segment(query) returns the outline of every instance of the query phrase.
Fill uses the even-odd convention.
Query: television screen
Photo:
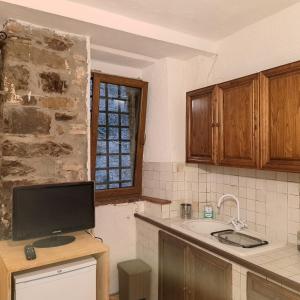
[[[12,232],[13,240],[22,240],[68,232],[83,230],[93,228],[95,224],[94,191],[94,182],[80,182],[78,183],[73,183],[53,184],[19,187],[14,188],[13,193],[13,205]]]

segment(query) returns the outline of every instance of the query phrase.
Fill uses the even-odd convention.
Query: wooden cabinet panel
[[[171,236],[160,231],[159,234],[159,300],[185,300],[185,282],[184,269],[185,243]]]
[[[267,169],[291,171],[300,171],[300,62],[290,64],[262,72],[260,77],[261,93],[260,99],[261,103],[260,113],[261,125],[261,167]]]
[[[195,247],[164,232],[160,231],[159,234],[159,300],[232,300],[232,267],[230,263],[226,262]]]
[[[188,246],[187,251],[187,287],[188,295],[187,299],[192,300],[228,300],[232,299],[232,268],[230,263],[224,261],[201,250],[190,246]]]
[[[214,151],[215,144],[214,135],[214,126],[215,96],[215,87],[213,86],[187,93],[187,115],[186,150],[187,162],[198,162],[213,163],[215,162]]]
[[[291,291],[280,286],[263,278],[249,272],[247,274],[247,300],[300,300],[300,296],[296,294]]]
[[[258,74],[254,74],[249,76],[234,80],[218,85],[217,99],[219,111],[219,118],[218,122],[219,126],[219,163],[223,165],[249,167],[256,167],[258,160],[257,154],[258,152],[258,133],[257,135],[258,101],[259,94],[258,85]]]

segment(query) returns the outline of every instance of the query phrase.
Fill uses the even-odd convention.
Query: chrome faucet
[[[218,201],[217,206],[218,210],[220,208],[222,203],[227,199],[232,199],[236,202],[237,208],[237,217],[232,219],[230,222],[234,227],[236,231],[240,231],[241,229],[249,227],[247,225],[247,224],[240,219],[240,205],[239,201],[237,197],[231,194],[225,194],[220,197]]]

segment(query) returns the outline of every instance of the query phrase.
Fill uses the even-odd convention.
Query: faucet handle
[[[242,220],[239,220],[239,222],[241,226],[242,230],[244,228],[248,228],[248,224],[247,226],[246,221]]]
[[[227,223],[233,226],[235,230],[239,230],[240,225],[237,219],[235,218],[233,218]]]
[[[241,229],[248,228],[248,225],[243,221],[236,218],[232,218],[230,222],[228,224],[234,225],[233,226],[236,231],[240,231]]]

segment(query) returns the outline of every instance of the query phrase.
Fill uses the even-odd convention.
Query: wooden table
[[[96,277],[97,283],[97,300],[109,300],[109,256],[108,247],[103,244],[98,240],[84,232],[71,233],[77,238],[74,242],[63,246],[51,248],[37,248],[35,249],[37,257],[35,260],[31,261],[26,260],[24,253],[24,246],[31,243],[33,241],[25,241],[17,242],[9,240],[0,242],[0,300],[12,300],[12,277],[15,273],[19,272],[47,267],[47,266],[66,262],[72,260],[89,256],[95,257],[97,261],[97,273]]]

